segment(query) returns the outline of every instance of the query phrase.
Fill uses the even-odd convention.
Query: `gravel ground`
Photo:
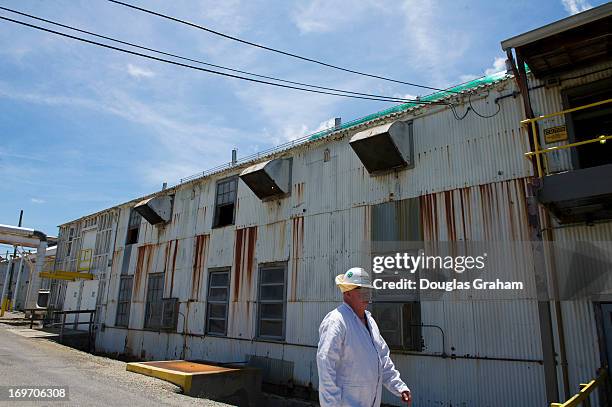
[[[126,371],[126,363],[108,358],[93,355],[64,346],[43,338],[24,337],[36,331],[0,323],[0,372],[0,386],[12,385],[17,386],[52,385],[69,387],[70,402],[40,402],[36,403],[18,402],[18,406],[37,405],[57,406],[61,405],[80,406],[128,406],[132,407],[157,405],[178,406],[228,406],[227,404],[187,396],[180,394],[180,388],[168,382],[142,375]],[[1,406],[9,403],[0,401]]]

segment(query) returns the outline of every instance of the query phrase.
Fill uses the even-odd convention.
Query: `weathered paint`
[[[334,276],[364,261],[364,244],[373,235],[373,206],[393,201],[401,207],[404,200],[417,199],[420,209],[420,226],[426,242],[502,240],[520,242],[527,239],[526,183],[533,170],[523,155],[529,147],[521,125],[522,107],[518,99],[508,97],[500,100],[500,114],[487,121],[470,116],[458,123],[444,107],[432,107],[393,115],[278,154],[272,158],[293,157],[292,194],[282,199],[262,202],[239,180],[236,224],[212,229],[216,181],[241,172],[241,165],[163,191],[175,195],[172,222],[159,228],[143,224],[135,256],[128,272],[136,274],[129,330],[115,328],[110,313],[106,320],[107,329],[97,335],[98,348],[130,353],[143,358],[177,358],[184,349],[186,358],[215,360],[221,362],[243,360],[250,354],[293,363],[293,383],[302,385],[317,384],[314,354],[318,338],[317,327],[324,315],[342,300],[333,282]],[[421,307],[423,323],[441,326],[447,338],[444,350],[439,331],[423,329],[426,356],[396,353],[393,359],[415,393],[419,405],[494,405],[501,399],[508,405],[544,405],[544,399],[537,303],[533,292],[524,292],[519,300],[502,298],[494,302],[456,296],[447,301],[424,300]],[[415,139],[415,167],[371,178],[346,142],[355,131],[394,120],[413,120]],[[271,343],[255,340],[257,264],[287,261],[288,280],[286,343]],[[186,320],[184,326],[180,317],[177,334],[142,331],[146,273],[158,271],[169,259],[174,275],[166,289],[179,299]],[[586,380],[596,364],[591,304],[584,302],[564,306],[571,381]],[[218,267],[231,267],[230,305],[227,338],[204,336],[206,270]],[[505,81],[477,90],[471,103],[479,112],[488,113],[494,108],[496,98],[515,92],[514,82]],[[540,87],[533,92],[536,109],[543,114],[560,105],[559,89]],[[113,209],[121,213],[116,222],[118,240],[111,252],[123,249],[131,201]],[[508,278],[525,278],[534,269],[531,257],[516,260],[517,267]],[[597,238],[582,227],[576,234],[588,240]],[[118,283],[113,282],[108,298],[117,297]],[[437,358],[441,351],[457,354],[457,358]],[[585,78],[567,80],[568,85],[585,82]],[[557,237],[574,229],[569,228],[554,232]],[[385,402],[398,403],[386,394]]]
[[[191,292],[190,299],[196,301],[200,299],[200,292],[205,265],[206,265],[209,235],[197,235],[196,238],[194,250],[194,255],[192,275],[191,286]]]
[[[291,296],[289,297],[289,301],[297,301],[297,292],[299,267],[303,257],[304,233],[304,217],[296,217],[292,219],[292,237],[291,246],[292,250],[291,259],[291,278],[289,283],[291,288]]]

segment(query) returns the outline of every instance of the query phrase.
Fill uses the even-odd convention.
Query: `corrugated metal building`
[[[487,120],[470,113],[461,121],[447,105],[405,106],[335,130],[252,161],[238,163],[150,195],[62,225],[55,269],[77,272],[85,249],[93,252],[87,270],[97,276],[95,291],[83,289],[83,283],[54,283],[52,302],[61,308],[67,286],[76,296],[97,296],[97,350],[150,359],[199,359],[220,362],[250,361],[264,369],[266,382],[317,389],[316,353],[319,322],[342,300],[332,277],[367,259],[370,240],[479,241],[530,242],[533,167],[523,154],[530,150],[528,133],[520,123],[525,117],[520,92],[513,75],[497,75],[479,85],[441,95],[442,100],[485,114],[499,113]],[[423,323],[417,339],[404,337],[405,332],[389,332],[399,344],[392,358],[414,394],[417,406],[541,406],[547,404],[548,381],[545,363],[548,336],[556,359],[553,368],[559,401],[596,375],[596,370],[605,363],[605,344],[596,310],[610,298],[567,300],[556,309],[552,301],[541,301],[534,289],[485,301],[465,295],[452,296],[443,301],[423,298],[413,310],[404,306],[388,309],[397,321]],[[566,91],[611,78],[612,62],[596,62],[558,75],[555,81],[529,74],[530,97],[535,116],[567,109]],[[410,155],[409,165],[386,171],[369,171],[383,162],[359,153],[350,140],[367,129],[390,140],[390,123],[407,123],[401,134],[413,143],[397,149]],[[562,224],[541,205],[538,212],[553,241],[612,241],[610,222]],[[522,280],[531,288],[542,275],[555,272],[550,256],[544,259],[546,270],[540,270],[534,256],[518,261],[509,279]],[[547,170],[551,173],[577,170],[567,149],[549,155]],[[564,125],[567,115],[545,120],[541,128]],[[377,150],[376,138],[365,139],[376,154],[387,155],[388,149]],[[551,326],[542,323],[542,303],[550,313]],[[383,401],[398,405],[398,401],[387,392]]]

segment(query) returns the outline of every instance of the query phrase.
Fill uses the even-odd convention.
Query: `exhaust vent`
[[[414,166],[414,153],[412,127],[412,122],[407,122],[398,121],[391,123],[373,128],[357,133],[351,138],[349,143],[367,170],[371,175],[375,175],[399,168],[409,168]]]
[[[245,184],[254,192],[256,196],[262,200],[281,197],[290,193],[291,181],[291,170],[292,158],[286,159],[275,159],[256,164],[242,171],[240,177]]]
[[[152,225],[168,222],[170,221],[172,213],[172,197],[168,195],[164,196],[159,196],[150,198],[142,201],[137,204],[133,209]]]

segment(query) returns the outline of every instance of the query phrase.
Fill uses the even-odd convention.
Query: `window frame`
[[[139,239],[139,231],[142,221],[142,216],[133,208],[131,208],[129,216],[125,240],[125,245],[137,244]],[[135,240],[129,238],[135,233]],[[136,223],[136,218],[139,220]]]
[[[207,335],[223,337],[227,336],[229,317],[229,300],[231,289],[231,267],[224,267],[220,268],[209,269],[207,285],[205,330],[205,334]],[[214,332],[210,332],[210,319],[221,320],[219,317],[211,317],[211,312],[210,311],[211,305],[225,305],[224,329],[224,333]],[[226,288],[227,291],[226,300],[210,300],[210,292],[211,288]],[[227,274],[227,286],[212,286],[211,283],[214,274],[223,274]]]
[[[422,321],[421,302],[419,300],[415,301],[380,301],[373,303],[371,312],[373,317],[377,323],[381,335],[385,340],[391,350],[399,351],[418,352],[423,352]],[[377,305],[397,306],[400,316],[399,337],[401,345],[394,343],[387,338],[383,334],[384,329],[381,329],[382,318],[380,318],[379,313],[376,309]],[[411,305],[411,313],[409,321],[405,314],[407,305]],[[410,342],[408,345],[406,342],[409,337]]]
[[[263,263],[258,266],[257,300],[256,327],[256,338],[259,339],[283,342],[286,340],[287,300],[287,281],[288,267],[287,262],[275,262],[273,263]],[[265,335],[261,333],[261,320],[262,304],[278,304],[282,304],[283,314],[281,319],[282,323],[282,332],[281,336]],[[283,269],[283,296],[282,300],[261,300],[261,291],[262,285],[269,286],[276,286],[281,284],[279,283],[262,283],[263,273],[265,269]],[[265,318],[265,320],[275,321],[279,321],[279,318]]]
[[[117,299],[117,306],[115,322],[115,327],[128,327],[129,325],[131,302],[133,291],[133,275],[121,275],[119,283],[119,287]],[[124,285],[124,282],[130,280],[129,287],[128,291]]]
[[[238,185],[238,178],[240,178],[237,175],[221,179],[216,182],[214,200],[214,206],[213,221],[212,228],[219,228],[234,225],[236,218],[236,213]],[[219,209],[220,207],[229,205],[229,203],[225,203],[220,205],[218,202],[220,196],[219,191],[221,185],[231,184],[233,183],[235,187],[233,192],[232,202],[233,207],[232,212],[232,222],[225,224],[219,224]],[[231,191],[221,193],[221,195],[225,195],[228,193],[232,193]]]
[[[162,330],[163,310],[164,279],[165,273],[152,273],[148,274],[147,282],[146,297],[144,318],[144,322],[143,326],[145,330],[151,330],[158,331]],[[160,293],[158,298],[156,298],[156,301],[151,301],[152,294],[150,294],[151,288],[151,281],[153,278],[157,279],[161,282],[161,286],[154,288],[156,292]],[[158,303],[159,303],[159,320],[157,325],[151,325],[152,305]]]

